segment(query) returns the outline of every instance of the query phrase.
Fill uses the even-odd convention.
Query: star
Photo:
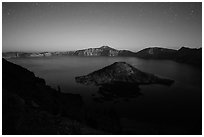
[[[40,7],[40,4],[39,3],[35,3],[36,8],[37,7]]]
[[[192,9],[190,12],[190,16],[194,15],[195,11],[195,10]]]

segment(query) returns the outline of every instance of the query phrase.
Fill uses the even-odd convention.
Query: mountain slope
[[[202,66],[202,48],[197,49],[193,49],[185,47],[180,48],[179,50],[175,50],[163,48],[154,47],[152,48],[147,48],[140,51],[136,53],[136,57],[147,59],[162,59],[173,60],[177,62],[189,64],[197,66]]]
[[[81,96],[76,94],[62,93],[46,85],[44,79],[39,78],[34,75],[34,73],[22,67],[9,62],[2,58],[2,121],[2,134],[8,134],[6,135],[15,134],[69,134],[79,134],[79,129],[75,131],[71,130],[71,128],[79,128],[75,125],[70,125],[70,127],[67,127],[73,120],[78,118],[77,113],[81,111],[82,101]],[[64,116],[68,117],[70,118],[65,118]],[[70,128],[70,130],[65,129]]]
[[[148,59],[170,59],[174,58],[175,55],[177,51],[175,50],[165,48],[153,47],[151,48],[147,48],[140,51],[136,53],[136,57],[138,57]]]
[[[74,51],[76,52],[72,55],[81,56],[134,56],[135,53],[127,50],[117,50],[108,46],[101,46],[103,47],[95,48],[90,48],[82,50],[80,50]]]
[[[198,66],[202,66],[202,48],[196,49],[192,49],[185,47],[180,48],[177,52],[176,57],[173,59],[178,62],[190,64]]]
[[[2,58],[2,134],[7,135],[48,135],[63,134],[61,135],[70,134],[108,134],[119,133],[121,132],[120,127],[119,120],[116,116],[115,112],[111,113],[108,115],[103,112],[97,113],[93,110],[87,110],[81,96],[78,94],[64,93],[60,91],[59,87],[57,91],[46,84],[44,79],[36,77],[34,73],[18,65],[12,63]],[[114,118],[111,116],[114,115]]]
[[[160,78],[152,74],[143,72],[134,67],[129,64],[128,64],[125,62],[116,62],[99,70],[93,72],[85,76],[84,76],[77,77],[75,78],[78,83],[87,84],[95,84],[97,85],[115,83],[130,83],[139,85],[142,84],[164,84],[171,85],[173,82],[173,80],[171,80]]]

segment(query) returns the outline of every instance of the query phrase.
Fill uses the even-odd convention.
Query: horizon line
[[[105,46],[101,46],[99,47],[91,47],[79,49],[73,50],[67,50],[59,51],[61,50],[51,51],[3,51],[2,49],[2,53],[6,53],[11,52],[12,53],[16,52],[29,53],[36,53],[51,52],[68,52],[82,50],[96,48],[101,48]],[[189,47],[185,46],[180,46],[180,48],[174,49],[175,48],[170,48],[159,46],[153,46],[147,47],[137,51],[133,51],[128,49],[117,49],[113,47],[107,46],[107,47],[117,50],[127,50],[132,52],[136,52],[140,51],[144,49],[151,48],[162,48],[167,49],[178,50],[182,48],[183,47],[193,49],[198,49],[202,48],[202,46],[198,48]]]

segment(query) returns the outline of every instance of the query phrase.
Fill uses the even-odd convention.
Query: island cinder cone
[[[173,80],[161,78],[149,73],[143,72],[129,64],[125,62],[116,62],[99,70],[93,72],[89,74],[84,76],[80,76],[75,78],[76,82],[87,85],[93,84],[96,85],[100,85],[114,83],[129,83],[141,85],[139,84],[161,84],[170,85],[174,82]]]

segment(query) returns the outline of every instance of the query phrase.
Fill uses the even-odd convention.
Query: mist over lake
[[[142,122],[145,126],[157,129],[157,126],[170,126],[173,130],[177,130],[177,128],[185,130],[188,129],[196,129],[195,124],[201,122],[201,110],[202,112],[201,104],[202,100],[201,96],[202,92],[202,73],[201,68],[168,60],[146,60],[133,57],[86,57],[64,56],[60,57],[57,56],[53,57],[20,58],[13,58],[8,60],[23,67],[24,67],[34,72],[36,76],[44,78],[48,84],[57,89],[57,85],[61,87],[62,92],[74,93],[82,95],[86,107],[95,109],[114,108],[119,113],[121,122],[124,129],[131,130],[137,130],[137,123]],[[75,82],[75,77],[77,76],[84,75],[119,61],[123,61],[128,63],[141,70],[163,77],[175,80],[175,83],[170,87],[156,84],[146,85],[141,85],[140,95],[136,97],[127,100],[123,99],[119,99],[118,101],[111,101],[97,102],[92,99],[98,95],[98,88],[95,86],[89,86],[81,85]]]

